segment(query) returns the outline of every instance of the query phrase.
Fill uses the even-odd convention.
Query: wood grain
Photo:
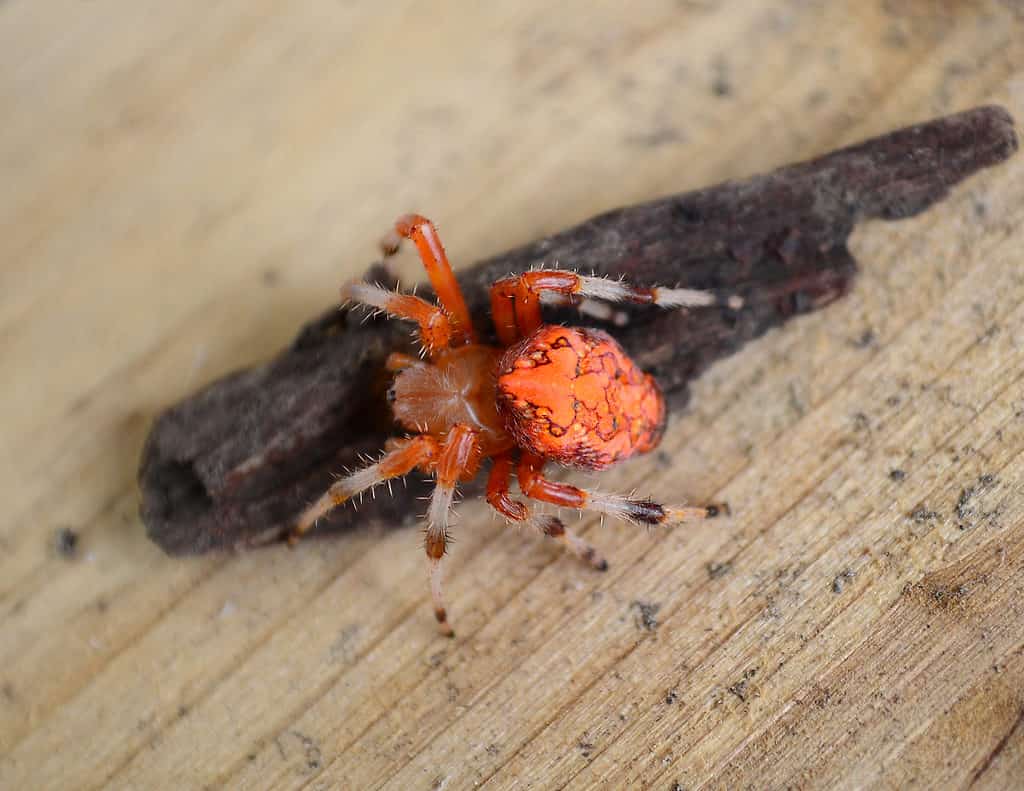
[[[574,3],[558,14],[540,3],[307,4],[8,0],[0,10],[0,366],[4,376],[0,465],[0,788],[438,788],[953,787],[1012,788],[1024,774],[1024,395],[1023,157],[970,180],[939,206],[909,221],[860,227],[851,242],[864,273],[847,299],[762,337],[697,380],[688,409],[674,416],[661,455],[602,476],[602,487],[730,501],[732,518],[665,534],[584,520],[579,529],[603,548],[613,567],[597,576],[533,537],[503,528],[476,501],[461,504],[448,591],[460,638],[449,643],[433,631],[417,530],[359,531],[298,548],[170,560],[144,538],[133,474],[153,415],[226,371],[267,358],[370,260],[379,233],[397,211],[417,208],[439,221],[453,261],[475,261],[617,206],[770,169],[927,118],[994,101],[1024,119],[1024,20],[1015,2],[708,2]],[[64,526],[81,536],[72,558],[56,552],[53,537]]]

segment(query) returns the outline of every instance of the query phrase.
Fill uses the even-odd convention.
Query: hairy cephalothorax
[[[480,343],[465,302],[432,222],[416,214],[397,219],[394,231],[382,244],[386,255],[396,252],[403,237],[415,242],[439,304],[365,283],[355,283],[342,290],[345,298],[417,323],[425,360],[394,352],[385,364],[396,375],[388,396],[396,421],[412,434],[389,440],[380,460],[344,477],[298,516],[289,536],[293,544],[328,511],[380,483],[420,469],[436,479],[427,518],[425,545],[436,617],[444,634],[452,634],[442,596],[442,561],[449,541],[448,522],[456,484],[476,477],[484,460],[491,459],[486,499],[493,509],[511,522],[526,524],[557,540],[596,569],[605,570],[608,564],[593,546],[567,528],[557,516],[537,513],[509,493],[514,469],[522,495],[541,502],[616,516],[638,524],[672,524],[717,515],[721,506],[677,507],[628,496],[602,494],[545,478],[542,470],[549,460],[570,467],[597,471],[658,446],[666,420],[664,399],[653,378],[641,370],[610,335],[599,330],[543,324],[541,303],[574,303],[591,312],[601,311],[598,300],[656,305],[665,308],[742,307],[739,297],[720,298],[710,292],[688,289],[634,287],[623,282],[552,269],[537,270],[499,280],[491,288],[491,314],[500,347]]]

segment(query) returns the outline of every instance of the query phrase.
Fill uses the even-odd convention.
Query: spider
[[[419,469],[436,478],[424,532],[434,613],[443,634],[453,636],[442,593],[443,561],[449,541],[449,518],[456,486],[477,476],[485,459],[492,460],[485,494],[488,504],[509,522],[527,525],[556,540],[595,569],[607,570],[607,563],[597,549],[564,525],[556,515],[536,512],[510,495],[510,480],[514,469],[522,495],[542,502],[619,517],[639,525],[670,525],[717,515],[723,506],[684,507],[584,489],[544,477],[547,462],[595,472],[658,446],[666,419],[665,401],[653,377],[643,372],[609,334],[595,329],[544,324],[541,303],[574,303],[586,308],[589,300],[622,301],[685,309],[724,305],[736,310],[743,302],[735,296],[722,300],[710,292],[689,289],[637,288],[618,281],[557,269],[541,269],[500,279],[490,289],[491,311],[499,346],[481,343],[433,222],[418,214],[402,215],[382,243],[385,256],[396,254],[403,239],[414,241],[436,295],[438,304],[361,281],[342,288],[343,298],[416,323],[425,360],[396,351],[388,357],[385,367],[396,375],[387,396],[396,420],[411,436],[389,439],[380,460],[338,479],[319,499],[300,514],[288,533],[292,546],[330,510],[381,483]]]

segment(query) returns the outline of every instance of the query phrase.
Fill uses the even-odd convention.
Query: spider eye
[[[389,404],[393,404],[395,401],[397,396],[395,387],[391,386],[387,391],[386,395],[386,399]]]

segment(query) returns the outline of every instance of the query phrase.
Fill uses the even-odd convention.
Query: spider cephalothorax
[[[418,215],[401,216],[384,244],[385,254],[395,253],[403,236],[415,242],[440,304],[365,283],[346,286],[343,297],[417,323],[427,361],[395,352],[387,360],[387,368],[397,374],[388,395],[397,422],[414,434],[388,442],[381,460],[339,479],[322,497],[299,516],[289,536],[293,543],[329,510],[377,484],[419,468],[437,479],[428,514],[425,547],[429,563],[435,614],[445,634],[452,635],[441,593],[442,563],[448,541],[448,520],[456,484],[476,477],[484,460],[491,459],[486,500],[510,522],[530,524],[602,571],[608,566],[595,548],[564,526],[557,516],[533,513],[527,504],[513,499],[508,488],[514,467],[521,492],[529,498],[561,506],[597,511],[642,524],[672,524],[718,514],[718,506],[690,507],[662,505],[646,499],[603,494],[547,479],[542,470],[549,460],[570,467],[598,470],[658,446],[665,420],[665,403],[654,379],[640,370],[611,336],[599,330],[543,324],[540,302],[622,301],[680,308],[696,308],[723,304],[713,293],[688,289],[638,288],[616,281],[559,270],[538,270],[502,279],[491,287],[492,316],[500,347],[479,343],[466,305],[432,222]],[[724,304],[736,309],[740,300],[731,296]]]

